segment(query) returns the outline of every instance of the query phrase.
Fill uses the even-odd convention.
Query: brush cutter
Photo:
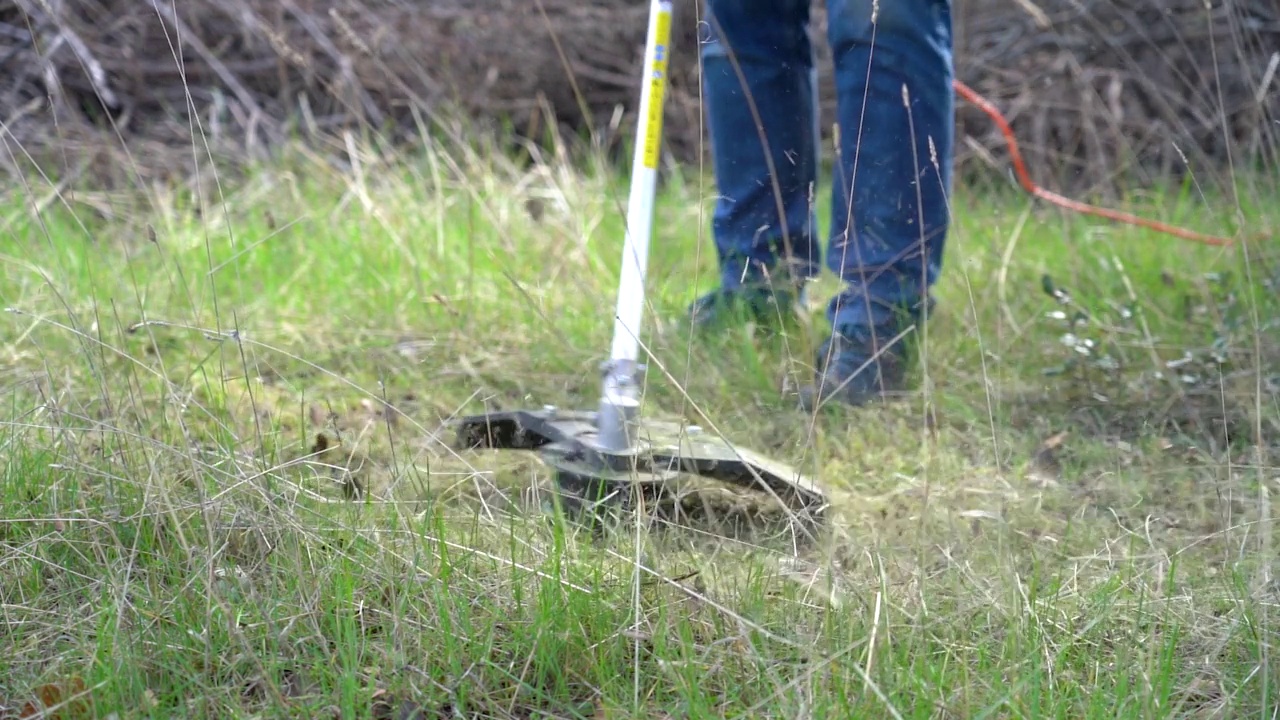
[[[784,518],[789,526],[810,535],[823,521],[827,504],[825,493],[795,470],[744,449],[734,447],[720,436],[695,426],[650,420],[641,416],[640,391],[646,366],[640,362],[640,326],[644,307],[646,270],[652,226],[669,54],[672,7],[671,0],[651,0],[644,69],[611,352],[603,366],[602,396],[596,411],[565,411],[554,407],[486,413],[457,420],[458,444],[463,447],[536,451],[554,471],[555,494],[563,508],[575,511],[619,508],[643,512],[666,521],[693,520],[728,520],[738,526],[742,517],[726,517],[701,498],[680,493],[677,477],[695,476],[763,495],[773,512],[750,511],[751,519]],[[745,507],[741,502],[720,507]]]

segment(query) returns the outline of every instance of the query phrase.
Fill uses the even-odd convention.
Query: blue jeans
[[[895,319],[897,310],[923,307],[940,270],[948,222],[954,121],[951,1],[947,0],[879,0],[875,21],[871,0],[826,0],[837,93],[839,138],[832,182],[832,219],[825,264],[844,281],[844,290],[829,302],[827,316],[835,329],[880,326]],[[721,285],[726,290],[762,280],[784,267],[796,280],[816,276],[822,267],[813,206],[819,150],[816,77],[808,30],[810,0],[708,0],[700,46],[714,171],[719,192],[712,229],[721,269]]]

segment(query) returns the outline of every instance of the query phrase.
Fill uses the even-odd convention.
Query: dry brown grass
[[[586,4],[565,0],[406,3],[389,0],[194,0],[176,4],[164,2],[10,0],[0,4],[0,54],[7,72],[0,82],[0,119],[21,148],[4,153],[7,166],[26,151],[60,161],[65,174],[121,175],[118,159],[100,157],[103,147],[130,148],[133,173],[154,174],[182,165],[167,148],[189,161],[193,135],[220,151],[260,160],[290,134],[303,134],[322,150],[344,131],[376,131],[395,143],[419,138],[424,121],[447,133],[449,116],[491,121],[541,142],[549,132],[589,134],[608,147],[624,142],[638,92],[640,52],[644,42],[646,4],[616,1]],[[962,0],[955,5],[959,77],[1004,108],[1025,144],[1034,172],[1055,188],[1113,188],[1119,179],[1149,181],[1192,168],[1203,183],[1235,161],[1274,166],[1280,104],[1280,12],[1271,0],[1240,0],[1206,10],[1200,0],[1022,0]],[[680,3],[665,146],[674,158],[689,161],[705,150],[698,97],[696,4]],[[960,106],[959,171],[1005,170],[1003,140],[985,117]],[[829,51],[817,43],[821,82],[830,91]],[[813,35],[824,38],[825,25],[819,2],[815,7]],[[827,92],[822,127],[832,126],[834,98]]]

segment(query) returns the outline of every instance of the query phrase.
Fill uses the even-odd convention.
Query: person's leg
[[[712,221],[712,232],[720,268],[718,289],[696,301],[690,309],[699,324],[715,320],[724,308],[744,303],[759,316],[792,304],[797,286],[820,271],[820,252],[810,194],[816,178],[816,87],[808,30],[809,0],[706,0],[706,18],[699,32],[705,102],[718,196]]]
[[[951,0],[828,0],[830,40],[835,67],[840,132],[838,157],[833,176],[833,218],[826,265],[844,281],[846,288],[830,301],[827,314],[833,338],[819,349],[819,370],[825,396],[844,384],[841,398],[855,403],[901,386],[905,372],[902,342],[886,347],[901,331],[910,327],[931,304],[930,291],[940,272],[948,223],[954,124]]]

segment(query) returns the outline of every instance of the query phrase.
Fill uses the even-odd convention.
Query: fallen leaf
[[[1056,477],[1062,469],[1056,452],[1063,446],[1068,435],[1067,431],[1063,431],[1046,438],[1040,445],[1031,460],[1032,472],[1037,475],[1050,481],[1056,481]]]
[[[1056,449],[1061,447],[1068,435],[1068,432],[1062,431],[1046,439],[1042,444],[1042,448],[1051,449]]]
[[[91,717],[90,707],[86,698],[87,690],[83,679],[77,676],[62,684],[47,684],[37,687],[33,693],[37,700],[25,704],[19,716],[21,718],[45,717],[60,720],[67,720]]]

